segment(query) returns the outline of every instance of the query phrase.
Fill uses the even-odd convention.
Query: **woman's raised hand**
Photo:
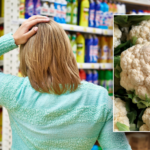
[[[14,37],[15,43],[16,45],[25,44],[29,38],[35,34],[37,32],[38,28],[39,27],[32,27],[35,25],[42,22],[49,22],[50,19],[48,17],[40,16],[33,16],[31,17],[22,24],[17,31],[13,34],[13,39]]]

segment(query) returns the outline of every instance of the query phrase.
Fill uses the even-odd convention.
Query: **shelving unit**
[[[116,0],[121,2],[133,4],[146,6],[150,6],[150,0]]]
[[[113,69],[113,64],[111,63],[78,63],[78,68],[81,69]]]
[[[3,61],[0,61],[0,66],[3,66]]]
[[[0,24],[4,23],[4,18],[0,17]]]
[[[113,34],[113,30],[109,29],[100,29],[98,28],[84,27],[76,25],[64,24],[60,24],[59,22],[60,26],[62,26],[63,29],[69,31],[80,32],[93,34],[102,35],[108,35],[109,36]],[[12,25],[15,24],[15,25],[20,24],[21,24],[27,19],[21,19],[17,20],[12,20]]]

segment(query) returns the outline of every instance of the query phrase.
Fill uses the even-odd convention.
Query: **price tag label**
[[[106,30],[104,30],[104,34],[107,35],[108,33],[108,31]]]
[[[96,33],[96,29],[94,27],[93,32],[94,33]]]
[[[74,30],[74,27],[71,26],[70,29],[73,30]]]
[[[91,68],[95,68],[95,65],[93,64],[91,64]]]
[[[104,69],[106,68],[106,65],[104,64],[103,63],[101,68]]]
[[[82,69],[83,68],[83,64],[80,64],[79,67],[80,68]]]
[[[87,28],[83,28],[83,31],[86,32],[87,32]]]

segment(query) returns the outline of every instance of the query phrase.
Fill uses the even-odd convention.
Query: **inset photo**
[[[125,132],[136,131],[134,132],[145,131],[147,132],[150,131],[150,15],[114,15],[114,33],[113,37],[114,55],[114,132],[122,131]]]

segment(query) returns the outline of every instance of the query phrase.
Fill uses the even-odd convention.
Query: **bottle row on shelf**
[[[111,70],[91,70],[93,71],[89,70],[85,70],[81,69],[79,70],[79,74],[81,81],[85,81],[90,82],[97,85],[100,85],[107,89],[110,96],[114,95],[113,94],[113,71]]]
[[[54,19],[58,23],[78,25],[86,27],[91,27],[104,29],[108,29],[108,28],[112,29],[113,25],[113,14],[124,14],[126,13],[126,9],[124,4],[112,2],[111,0],[107,1],[108,0],[79,0],[81,1],[75,0],[26,0],[20,0],[20,18],[23,18],[27,19],[32,16],[35,15],[45,15],[50,17]]]
[[[84,35],[80,33],[75,34],[75,33],[71,35],[68,31],[67,34],[70,40],[73,52],[75,57],[76,57],[77,63],[112,63],[113,61],[113,39],[112,37],[100,36],[92,35],[88,34],[84,34]]]

